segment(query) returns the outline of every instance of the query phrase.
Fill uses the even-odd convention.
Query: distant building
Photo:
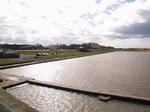
[[[0,58],[19,58],[21,56],[15,52],[17,51],[11,50],[2,50],[1,48],[0,53]]]

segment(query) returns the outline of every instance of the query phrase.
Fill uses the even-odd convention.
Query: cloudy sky
[[[61,44],[79,43],[88,42],[96,42],[107,46],[122,47],[150,47],[150,0],[0,0],[0,43],[10,43],[25,44],[23,43],[34,44],[39,43],[44,45],[60,43]]]

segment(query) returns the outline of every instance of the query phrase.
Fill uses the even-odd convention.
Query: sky
[[[132,47],[141,48],[150,48],[150,0],[0,0],[0,43],[2,44],[6,43],[13,44],[41,44],[45,45],[54,44],[69,44],[76,43],[95,42],[107,46],[119,47],[126,48]]]

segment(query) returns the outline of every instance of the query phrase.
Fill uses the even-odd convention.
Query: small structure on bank
[[[11,50],[5,50],[1,49],[0,52],[0,58],[19,58],[21,56],[17,53],[15,52],[17,51]]]
[[[78,50],[81,52],[89,52],[89,51],[86,47],[82,46],[81,47],[80,46]]]

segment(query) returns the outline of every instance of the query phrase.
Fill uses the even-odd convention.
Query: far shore
[[[52,52],[46,49],[34,50],[16,50],[17,53],[21,55],[21,57],[19,58],[0,58],[0,65],[2,69],[4,65],[5,66],[7,66],[18,65],[16,66],[27,64],[32,64],[40,62],[43,62],[52,61],[66,59],[71,58],[87,56],[92,55],[105,53],[117,51],[121,51],[136,52],[134,51],[139,52],[150,52],[150,49],[143,48],[143,49],[137,48],[139,49],[133,48],[122,49],[120,48],[108,48],[104,49],[91,49],[87,52],[80,52],[79,50],[63,49],[57,50],[57,52]],[[37,56],[36,54],[40,52],[46,53],[49,55],[43,56]]]
[[[59,50],[56,52],[52,52],[48,50],[16,50],[17,53],[21,55],[20,58],[0,58],[0,66],[12,65],[17,64],[29,63],[38,62],[42,62],[42,61],[44,62],[49,60],[50,61],[56,60],[70,58],[80,57],[92,55],[104,53],[116,51],[116,49],[94,49],[93,51],[93,49],[87,52],[81,52],[77,50],[69,50],[63,49],[65,50]],[[41,52],[46,53],[49,55],[41,56],[37,56],[36,54]]]

